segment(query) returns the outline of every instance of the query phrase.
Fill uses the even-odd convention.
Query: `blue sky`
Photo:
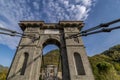
[[[46,22],[57,22],[60,20],[83,20],[85,23],[83,30],[93,27],[101,23],[109,22],[110,21],[120,18],[120,8],[119,3],[120,5],[120,0],[33,0],[0,0],[0,27],[2,27],[18,31],[18,32],[22,32],[18,25],[19,21],[24,20],[43,20]],[[109,33],[103,33],[92,35],[85,37],[83,37],[83,41],[85,45],[87,54],[90,56],[100,53],[104,51],[117,44],[120,44],[120,38],[119,33],[120,35],[120,30],[115,30],[108,34]],[[4,65],[5,66],[10,66],[11,62],[13,58],[20,39],[21,38],[16,37],[12,37],[3,35],[0,34],[0,64]],[[48,45],[44,50],[44,52],[46,52],[52,49],[55,49],[56,47],[52,45]],[[118,25],[120,25],[120,23],[116,24],[109,27],[114,27]]]

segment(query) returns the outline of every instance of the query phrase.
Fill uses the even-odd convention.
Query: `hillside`
[[[43,62],[44,66],[49,65],[57,65],[58,67],[58,63],[60,63],[59,66],[59,70],[61,70],[61,63],[58,61],[60,61],[59,57],[60,59],[60,54],[58,49],[54,50],[53,50],[44,55],[43,54],[44,59],[43,57],[44,63]],[[43,65],[42,66],[43,68]]]
[[[7,67],[0,65],[0,72],[3,70],[8,70],[8,67]]]
[[[59,61],[59,54],[60,56],[59,50],[54,50],[49,52],[43,56],[44,58],[44,64],[47,65],[52,64],[57,65]]]
[[[92,68],[95,78],[95,80],[120,80],[120,45],[115,45],[117,46],[112,47],[108,50],[105,51],[100,54],[96,55],[92,57],[89,57],[89,58]]]
[[[8,67],[3,67],[5,66],[0,65],[0,80],[6,80],[6,76],[8,71]]]

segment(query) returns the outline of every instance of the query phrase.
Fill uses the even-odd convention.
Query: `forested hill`
[[[120,45],[117,45],[110,48],[110,49],[105,51],[100,54],[96,55],[92,57],[89,57],[89,58],[92,68],[95,78],[95,80],[120,80]]]

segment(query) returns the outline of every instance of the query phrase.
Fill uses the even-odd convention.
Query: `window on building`
[[[79,53],[75,52],[74,55],[75,63],[78,76],[79,75],[85,75],[85,71],[83,65],[81,57]]]

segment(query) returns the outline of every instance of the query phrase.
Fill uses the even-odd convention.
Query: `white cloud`
[[[3,27],[14,30],[21,32],[20,28],[19,28],[17,23],[21,20],[43,20],[49,22],[58,22],[60,20],[85,20],[89,14],[89,12],[93,3],[94,3],[94,0],[74,0],[76,1],[70,0],[38,0],[33,0],[35,1],[29,0],[15,0],[17,1],[11,0],[0,0],[0,18],[0,25]],[[12,48],[12,49],[16,47],[20,39],[8,36],[0,35],[0,44],[4,44],[10,46],[8,47]]]
[[[44,7],[43,10],[44,8],[46,15],[47,13],[46,18],[47,19],[48,19],[47,21],[51,20],[51,19],[55,22],[61,20],[85,20],[87,18],[88,14],[88,13],[90,10],[92,3],[94,3],[93,0],[85,0],[87,1],[81,0],[74,1],[70,0],[58,0],[58,2],[57,2],[50,0],[46,2],[45,0],[42,2],[44,3]]]
[[[34,6],[36,10],[39,10],[39,6],[40,6],[38,2],[33,2],[33,6]]]
[[[82,0],[82,3],[86,6],[91,6],[92,4],[91,5],[92,1],[93,0]]]
[[[65,6],[68,6],[69,5],[69,1],[65,1],[63,2]]]

